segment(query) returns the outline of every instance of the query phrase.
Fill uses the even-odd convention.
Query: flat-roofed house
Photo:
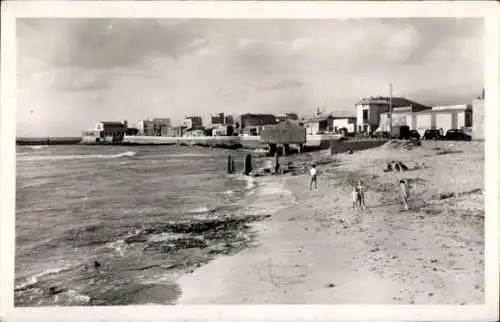
[[[84,132],[82,136],[82,143],[111,143],[118,142],[122,141],[126,133],[128,126],[127,121],[119,122],[114,122],[103,121],[96,123],[93,129],[90,129]]]
[[[357,128],[356,126],[356,122],[357,120],[356,116],[348,112],[338,111],[332,113],[334,117],[333,122],[333,132],[338,133],[343,129],[346,129],[348,133],[355,133]]]
[[[422,111],[431,109],[431,107],[415,102],[403,97],[393,97],[391,98],[387,97],[380,96],[376,97],[368,97],[362,99],[356,103],[357,119],[357,123],[358,131],[372,133],[376,131],[381,122],[381,113],[388,113],[390,108],[392,102],[393,113],[399,108],[407,108],[405,109],[401,109],[399,113],[406,115],[408,113]],[[393,124],[394,122],[394,117],[398,118],[397,114],[393,116]]]
[[[276,117],[272,114],[258,114],[246,113],[248,114],[243,114],[238,117],[238,123],[240,132],[245,134],[252,135],[256,135],[256,136],[260,135],[265,126],[270,125],[276,125]]]
[[[181,126],[173,126],[175,127],[171,127],[164,129],[163,133],[162,131],[162,136],[173,137],[182,137],[185,131],[185,128]]]
[[[334,117],[330,114],[319,114],[319,113],[312,117],[306,118],[303,121],[303,126],[305,127],[307,135],[317,135],[332,131],[333,127]]]
[[[231,125],[217,125],[212,128],[212,136],[232,136],[234,131],[234,127]]]
[[[202,117],[198,116],[188,116],[190,117],[186,117],[182,122],[182,126],[187,129],[201,129],[203,126],[203,121]]]
[[[287,120],[298,121],[299,118],[297,114],[295,113],[283,113],[285,114],[280,114],[276,115],[276,122],[279,123],[280,123]]]
[[[163,128],[166,128],[171,127],[171,120],[168,118],[156,118],[154,119],[153,120],[153,131],[155,136],[161,136],[163,132]]]
[[[202,137],[206,136],[205,134],[205,130],[203,129],[190,128],[192,129],[187,129],[183,132],[182,136],[185,137]]]
[[[139,135],[148,136],[153,136],[154,134],[154,122],[150,120],[141,120],[137,122],[136,128],[138,129],[138,133]]]

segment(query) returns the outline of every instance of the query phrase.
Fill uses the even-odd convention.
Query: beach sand
[[[277,180],[295,196],[297,203],[254,226],[258,236],[254,246],[232,256],[220,257],[179,279],[182,294],[177,304],[463,304],[484,304],[484,204],[483,193],[484,171],[484,142],[424,142],[421,146],[412,148],[408,143],[392,142],[378,148],[333,156],[330,164],[318,165],[318,190],[309,191],[309,177],[305,175],[257,178],[264,184],[269,180]],[[352,211],[350,191],[359,178],[367,187],[366,197],[367,211]],[[416,162],[425,162],[426,168],[399,173],[382,171],[388,160],[400,160],[412,169]],[[407,178],[410,184],[410,211],[402,211],[398,191],[398,178]],[[323,158],[329,158],[319,153],[288,158],[292,161]]]

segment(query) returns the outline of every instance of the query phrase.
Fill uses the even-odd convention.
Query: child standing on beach
[[[360,200],[358,187],[356,185],[353,189],[352,194],[352,209],[353,211],[357,209],[358,209],[359,201]]]
[[[314,182],[315,188],[316,190],[317,188],[317,170],[315,165],[313,164],[311,169],[310,170],[311,179],[310,182],[310,191],[312,190],[312,186]]]
[[[403,205],[405,210],[409,210],[408,203],[409,189],[407,181],[404,179],[400,179],[399,183],[400,193],[402,200]]]
[[[358,191],[359,205],[362,210],[366,210],[365,199],[365,194],[364,196],[365,190],[365,188],[361,180],[359,180],[358,183],[357,187]]]

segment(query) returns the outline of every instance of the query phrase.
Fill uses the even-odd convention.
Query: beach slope
[[[319,166],[319,189],[310,192],[307,175],[274,177],[295,195],[297,203],[255,226],[259,236],[254,246],[233,256],[219,258],[178,280],[183,292],[177,304],[463,304],[484,304],[484,201],[483,197],[484,167],[484,144],[476,142],[422,142],[422,147],[400,142],[391,142],[379,148],[334,156],[331,163]],[[352,211],[350,193],[357,180],[362,180],[368,189],[366,195],[367,211]],[[406,178],[410,184],[410,211],[402,211],[397,188],[399,178]],[[410,168],[405,172],[383,172],[389,160],[399,160]],[[425,167],[414,167],[423,162]]]

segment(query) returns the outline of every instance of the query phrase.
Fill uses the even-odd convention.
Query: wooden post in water
[[[233,174],[235,171],[235,163],[234,158],[231,158],[231,168]]]
[[[249,175],[252,170],[252,158],[251,154],[247,154],[244,160],[244,173],[245,175]]]
[[[279,171],[280,166],[279,161],[279,156],[277,152],[276,152],[274,156],[275,160],[275,164],[274,165],[275,169],[275,173],[278,173]]]
[[[274,156],[275,152],[276,154],[277,148],[276,144],[269,144],[269,156]]]
[[[228,174],[232,174],[234,169],[233,168],[233,161],[231,155],[228,155],[227,160],[227,172]]]
[[[289,144],[284,144],[283,149],[283,155],[286,156],[290,153],[290,148]]]

